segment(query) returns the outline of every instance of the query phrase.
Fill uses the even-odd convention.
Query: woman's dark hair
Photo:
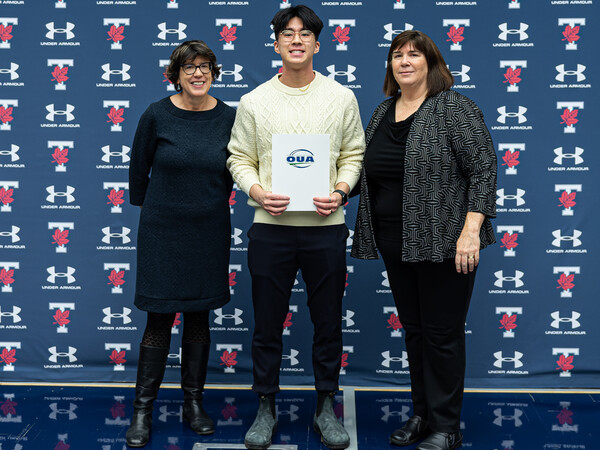
[[[393,39],[388,53],[386,74],[383,87],[383,90],[386,96],[395,96],[400,88],[394,77],[392,70],[392,62],[393,52],[398,50],[408,43],[412,44],[414,49],[424,54],[427,62],[428,69],[427,80],[428,96],[432,96],[446,90],[450,89],[454,82],[454,79],[444,60],[443,56],[431,38],[422,32],[415,30],[407,30],[398,35]]]
[[[212,66],[212,75],[213,81],[220,75],[220,66],[217,65],[216,57],[213,51],[208,47],[204,41],[198,40],[190,40],[182,43],[173,51],[170,57],[170,61],[165,73],[167,78],[172,82],[177,92],[181,91],[181,87],[178,82],[181,66],[187,63],[191,63],[199,56],[203,57],[208,59]]]
[[[297,17],[302,20],[304,29],[309,30],[315,35],[315,40],[318,40],[321,31],[323,27],[323,22],[312,9],[304,5],[291,6],[292,7],[280,10],[273,18],[271,22],[277,40],[279,35],[287,26],[290,21],[295,17]]]

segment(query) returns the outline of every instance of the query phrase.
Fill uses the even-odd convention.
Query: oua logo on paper
[[[302,168],[307,168],[311,166],[315,162],[313,153],[306,149],[296,149],[291,152],[286,158],[287,163],[293,167]]]

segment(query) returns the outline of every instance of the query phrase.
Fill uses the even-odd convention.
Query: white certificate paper
[[[291,199],[286,211],[316,211],[312,197],[326,197],[329,193],[329,177],[330,153],[329,134],[273,134],[272,139],[272,192],[276,194],[288,195]]]

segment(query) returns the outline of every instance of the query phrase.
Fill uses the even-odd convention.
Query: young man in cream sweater
[[[248,204],[255,208],[254,224],[249,231],[248,264],[252,279],[252,289],[255,324],[252,347],[254,390],[259,396],[258,416],[244,438],[248,449],[267,449],[277,428],[275,408],[275,395],[279,390],[279,374],[282,355],[282,331],[296,274],[299,268],[306,284],[310,314],[314,326],[312,359],[318,400],[313,424],[326,446],[336,449],[348,448],[349,436],[333,412],[333,396],[338,387],[342,350],[342,304],[346,272],[346,240],[348,235],[343,208],[350,190],[358,181],[364,150],[364,135],[356,99],[349,89],[313,70],[313,57],[319,50],[318,36],[324,24],[309,7],[301,5],[279,11],[272,20],[276,41],[273,49],[282,57],[282,72],[242,97],[238,109],[229,144],[230,155],[227,165],[239,188],[249,195]],[[327,196],[313,198],[315,211],[286,211],[291,198],[272,191],[272,138],[273,134],[325,134],[329,136],[329,192]]]

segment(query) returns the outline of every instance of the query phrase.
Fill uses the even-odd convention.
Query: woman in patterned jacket
[[[422,32],[411,30],[395,36],[390,48],[383,92],[390,97],[377,107],[366,130],[366,150],[360,186],[360,201],[351,256],[363,259],[378,259],[378,251],[383,258],[400,320],[406,332],[406,345],[410,369],[413,415],[403,427],[393,432],[389,441],[397,446],[410,445],[423,439],[417,450],[443,450],[458,448],[463,441],[459,429],[465,373],[465,349],[464,326],[482,248],[496,242],[490,221],[495,215],[496,183],[496,157],[491,138],[479,109],[473,101],[450,89],[454,81],[438,48],[430,38]]]

